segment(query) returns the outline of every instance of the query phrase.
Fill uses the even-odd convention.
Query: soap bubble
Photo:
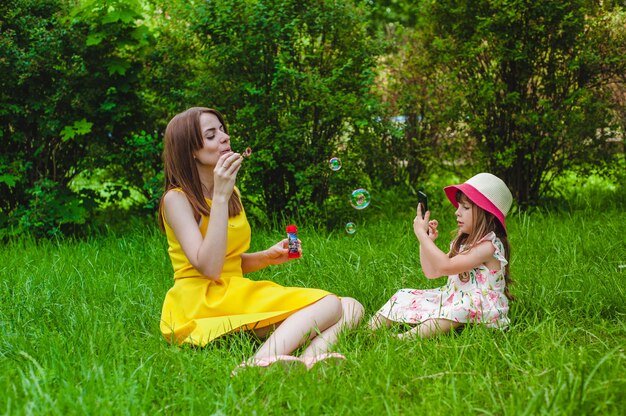
[[[360,188],[353,191],[350,198],[350,202],[352,206],[356,209],[363,209],[370,205],[371,197],[369,192],[364,189]]]
[[[341,169],[341,160],[339,159],[340,158],[334,157],[330,159],[329,162],[330,169],[334,171],[339,171],[337,170]]]
[[[243,153],[242,151],[242,156],[245,157],[247,157],[251,155],[252,153],[252,149],[249,147],[247,147]]]
[[[354,234],[356,231],[356,226],[353,222],[349,222],[345,225],[345,229],[348,234]]]

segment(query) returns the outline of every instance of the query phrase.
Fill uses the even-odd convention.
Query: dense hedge
[[[84,230],[86,223],[110,222],[116,211],[140,217],[154,214],[161,191],[161,136],[169,117],[191,105],[215,106],[227,116],[236,149],[254,148],[239,179],[252,219],[260,222],[282,215],[328,224],[343,220],[350,207],[346,199],[353,188],[366,187],[374,194],[399,185],[412,192],[427,185],[428,178],[444,170],[460,176],[487,168],[509,182],[520,205],[535,204],[564,170],[599,171],[619,176],[624,167],[624,100],[626,65],[625,13],[616,2],[569,1],[565,2],[473,1],[402,1],[226,0],[218,2],[143,0],[11,0],[0,4],[0,183],[0,235],[27,233],[43,236]],[[331,172],[326,161],[334,155],[344,161],[341,171]]]

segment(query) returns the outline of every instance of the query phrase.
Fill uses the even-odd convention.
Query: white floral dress
[[[488,327],[506,329],[509,324],[508,312],[509,308],[508,300],[504,294],[505,284],[504,270],[507,264],[502,243],[492,231],[479,242],[491,241],[495,248],[494,257],[500,261],[500,270],[490,270],[483,264],[469,272],[469,278],[465,281],[461,280],[459,275],[448,276],[447,284],[439,288],[422,290],[414,289],[401,289],[392,296],[386,304],[382,306],[377,313],[393,321],[411,324],[417,324],[430,319],[446,319],[461,323],[470,323],[483,324]]]

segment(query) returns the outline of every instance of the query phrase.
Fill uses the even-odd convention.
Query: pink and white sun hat
[[[506,233],[505,218],[511,207],[513,200],[512,194],[506,185],[501,179],[490,173],[479,173],[462,184],[448,186],[444,188],[447,197],[454,206],[458,208],[458,203],[456,200],[456,192],[461,191],[475,204],[486,211],[494,215],[499,220]]]

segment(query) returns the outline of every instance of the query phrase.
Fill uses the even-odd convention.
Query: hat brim
[[[454,207],[458,208],[458,203],[456,200],[456,195],[457,191],[461,191],[466,197],[479,207],[495,216],[502,226],[506,234],[508,235],[506,228],[504,214],[487,198],[480,192],[470,184],[464,183],[459,185],[445,186],[444,191],[447,197]]]

